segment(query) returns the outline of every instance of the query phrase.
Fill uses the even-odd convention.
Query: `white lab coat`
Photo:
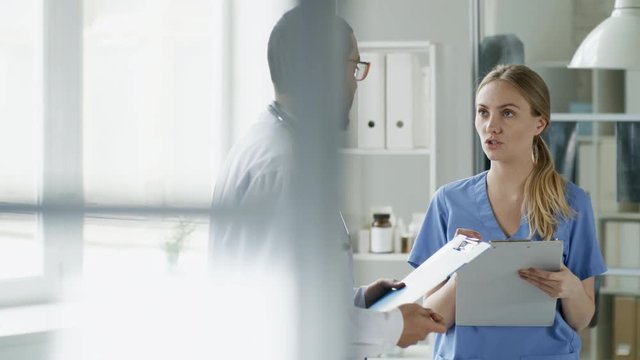
[[[216,183],[213,199],[214,206],[245,206],[266,199],[278,201],[278,197],[289,184],[293,147],[291,125],[280,120],[268,111],[265,111],[243,139],[232,148]],[[283,237],[266,235],[274,227],[269,225],[269,218],[260,213],[255,219],[264,220],[262,224],[255,224],[249,221],[220,221],[213,217],[211,222],[210,257],[212,264],[221,263],[242,268],[247,265],[265,264],[280,261],[279,257],[286,251],[287,246],[277,241]],[[389,350],[398,342],[403,328],[403,320],[399,309],[384,313],[364,309],[364,288],[356,288],[354,292],[354,306],[351,313],[350,323],[354,332],[351,350],[355,358],[361,359],[367,356],[374,356]],[[351,263],[351,255],[348,250],[346,256]]]
[[[244,269],[249,266],[258,269],[272,266],[275,260],[274,255],[287,253],[289,249],[282,249],[286,245],[279,242],[280,237],[273,233],[279,229],[272,223],[277,220],[275,216],[276,210],[273,205],[283,201],[282,194],[288,185],[292,154],[292,135],[287,125],[273,116],[269,112],[265,112],[242,139],[232,147],[216,182],[213,197],[214,208],[224,208],[228,210],[238,210],[231,215],[237,217],[230,219],[212,216],[211,223],[209,249],[209,258],[213,266],[223,265]]]

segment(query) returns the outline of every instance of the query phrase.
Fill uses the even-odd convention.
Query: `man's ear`
[[[549,123],[549,121],[543,116],[539,116],[541,117],[538,117],[536,128],[536,135],[540,135],[548,125]]]

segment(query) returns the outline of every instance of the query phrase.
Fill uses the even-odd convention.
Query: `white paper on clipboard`
[[[487,243],[478,241],[477,239],[472,239],[462,235],[458,235],[435,253],[406,277],[402,280],[406,286],[401,289],[393,291],[384,296],[371,306],[370,309],[378,311],[388,311],[406,303],[413,303],[426,293],[434,288],[446,279],[450,275],[455,272],[461,267],[475,258],[491,246]]]
[[[456,282],[456,325],[471,326],[550,326],[554,323],[557,300],[519,277],[518,270],[532,267],[550,271],[558,271],[562,262],[563,244],[561,240],[549,241],[538,241],[525,240],[521,241],[490,241],[491,249],[458,272]]]

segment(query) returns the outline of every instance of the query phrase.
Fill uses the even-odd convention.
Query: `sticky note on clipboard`
[[[476,239],[472,239],[459,234],[430,257],[406,277],[402,280],[406,286],[401,289],[392,291],[380,299],[370,307],[370,309],[380,311],[388,311],[406,303],[413,303],[426,293],[434,288],[445,280],[453,273],[491,247],[489,243],[481,242]]]

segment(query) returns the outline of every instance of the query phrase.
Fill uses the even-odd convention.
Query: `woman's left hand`
[[[519,270],[520,277],[541,290],[553,298],[561,299],[566,298],[571,298],[585,291],[579,278],[572,273],[564,264],[561,264],[560,270],[556,272],[547,271],[534,268],[523,269]]]

